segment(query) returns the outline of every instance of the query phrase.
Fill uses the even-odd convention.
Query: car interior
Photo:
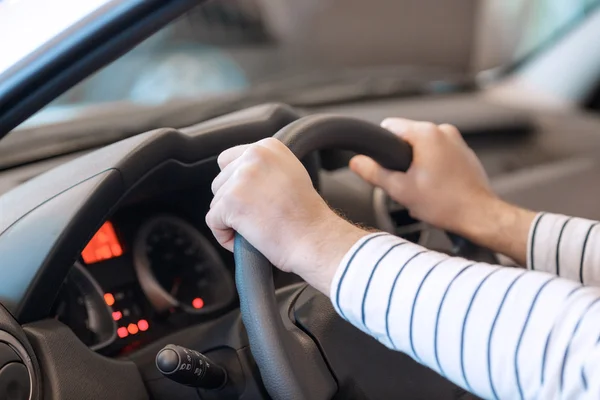
[[[495,191],[504,199],[532,209],[600,219],[600,161],[600,49],[593,45],[600,32],[600,9],[590,8],[588,13],[536,51],[505,68],[489,70],[475,76],[458,74],[455,69],[412,69],[397,76],[388,69],[366,74],[364,67],[342,73],[311,75],[307,80],[287,79],[279,86],[261,81],[256,90],[149,104],[124,101],[65,112],[65,107],[101,86],[136,54],[137,48],[120,58],[117,51],[93,68],[117,61],[66,92],[59,80],[49,92],[37,92],[20,103],[0,102],[0,129],[12,132],[0,142],[0,333],[0,398],[5,399],[417,399],[472,399],[476,397],[399,352],[393,352],[337,315],[329,299],[293,275],[276,269],[242,237],[237,237],[234,255],[219,246],[204,221],[212,199],[211,182],[220,171],[215,158],[226,148],[275,136],[289,146],[305,166],[315,186],[328,204],[353,222],[397,235],[432,249],[476,260],[518,267],[514,261],[418,221],[380,189],[367,184],[348,169],[348,161],[356,152],[369,155],[388,168],[404,171],[410,167],[411,149],[378,125],[385,117],[394,116],[455,125],[483,163]],[[264,20],[260,25],[246,7],[245,18],[231,18],[263,40],[267,30],[294,43],[296,33]],[[152,29],[156,30],[192,7],[189,2],[173,2],[173,9],[143,11],[164,16]],[[208,4],[210,12],[190,11],[198,25],[207,24],[220,12],[218,2]],[[287,2],[257,2],[277,16]],[[239,76],[239,70],[220,66],[232,75],[216,77],[216,81]],[[52,98],[57,98],[46,111],[27,118]],[[81,66],[79,81],[93,72]],[[25,123],[10,130],[18,114]],[[201,33],[213,38],[215,32],[205,29]]]

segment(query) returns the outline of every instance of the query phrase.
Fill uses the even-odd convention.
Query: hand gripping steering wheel
[[[236,284],[240,300],[242,317],[248,336],[252,353],[260,371],[263,382],[270,396],[275,400],[308,399],[312,400],[329,399],[337,392],[337,384],[321,352],[311,337],[294,325],[289,318],[286,310],[281,311],[276,301],[270,262],[238,233],[235,238],[234,251],[236,267]],[[390,132],[374,124],[361,120],[346,117],[325,115],[314,115],[299,119],[280,130],[274,137],[282,141],[300,159],[317,150],[332,148],[352,151],[369,156],[386,168],[399,171],[407,171],[412,159],[412,148]]]

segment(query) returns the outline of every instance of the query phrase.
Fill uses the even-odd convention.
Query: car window
[[[407,80],[418,79],[444,80],[448,77],[470,76],[482,70],[512,63],[535,50],[555,41],[567,30],[581,22],[599,4],[598,0],[423,0],[418,2],[403,0],[392,2],[385,0],[331,0],[298,2],[294,0],[216,0],[198,8],[161,30],[132,51],[64,94],[34,118],[32,122],[72,115],[73,108],[95,104],[125,101],[146,104],[158,104],[181,98],[203,99],[222,94],[249,92],[258,85],[298,76],[330,75],[339,79],[338,70],[353,68],[368,68],[371,75],[378,73],[375,68],[390,70]]]

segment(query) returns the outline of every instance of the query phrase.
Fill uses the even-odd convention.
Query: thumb
[[[352,158],[350,162],[350,169],[366,181],[385,190],[388,194],[396,200],[402,203],[401,198],[408,184],[408,179],[405,173],[401,172],[393,171],[384,168],[372,159],[366,156],[359,155]]]

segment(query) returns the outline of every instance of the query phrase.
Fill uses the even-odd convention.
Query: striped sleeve
[[[597,221],[546,213],[539,213],[532,224],[529,235],[527,265],[529,269],[547,272],[588,285],[600,286],[600,228]]]
[[[391,235],[378,233],[369,235],[358,241],[342,260],[332,283],[330,295],[334,307],[343,318],[392,349],[403,352],[478,396],[493,399],[574,398],[600,398],[600,290],[544,272],[510,268],[479,263],[434,252]]]

